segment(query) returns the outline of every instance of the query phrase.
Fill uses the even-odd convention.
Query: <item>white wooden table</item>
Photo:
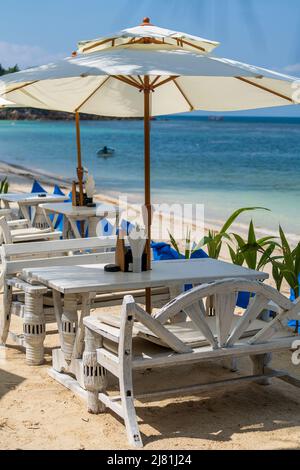
[[[84,389],[83,363],[82,359],[84,351],[84,326],[83,321],[85,317],[90,315],[92,301],[97,294],[109,292],[126,291],[163,286],[174,287],[186,284],[198,284],[209,283],[217,280],[229,278],[242,278],[250,280],[264,280],[268,278],[267,274],[231,264],[211,259],[199,259],[195,260],[183,260],[155,262],[151,271],[138,274],[128,273],[108,273],[104,271],[105,264],[95,265],[67,266],[25,269],[21,272],[23,279],[30,283],[37,283],[52,289],[55,314],[58,326],[61,348],[53,351],[53,371],[52,376],[68,387],[80,385]],[[82,307],[80,314],[78,314],[78,300]],[[75,376],[76,380],[69,377],[66,373]],[[62,294],[65,298],[62,304]],[[42,317],[40,323],[44,323]]]
[[[119,223],[120,212],[119,207],[103,203],[96,203],[96,207],[75,207],[70,203],[60,203],[48,204],[48,203],[41,206],[47,220],[51,227],[52,224],[48,214],[64,215],[64,221],[63,238],[68,238],[68,225],[70,226],[75,238],[82,238],[81,234],[77,226],[77,221],[87,221],[89,228],[89,237],[97,237],[97,226],[100,221],[105,218],[116,218],[116,227]]]
[[[26,219],[34,226],[36,222],[36,210],[34,213],[32,218],[30,212],[30,207],[34,207],[35,209],[42,204],[46,202],[49,203],[62,202],[69,199],[65,196],[56,195],[52,195],[47,193],[9,193],[7,194],[0,194],[0,201],[3,201],[4,206],[6,209],[10,209],[10,204],[14,203],[17,204],[24,218]]]

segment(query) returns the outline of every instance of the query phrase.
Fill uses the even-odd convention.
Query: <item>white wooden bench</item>
[[[32,227],[27,219],[15,221],[7,221],[5,217],[0,217],[0,239],[2,243],[8,244],[39,241],[48,240],[59,240],[62,236],[62,232],[52,230],[51,228],[43,229]]]
[[[0,316],[0,344],[5,346],[9,334],[14,342],[21,346],[26,346],[27,362],[31,365],[36,365],[43,362],[43,345],[46,333],[45,326],[41,324],[38,318],[38,312],[41,312],[46,324],[57,323],[53,303],[52,292],[42,286],[32,285],[19,278],[24,268],[87,265],[115,263],[115,255],[116,237],[100,237],[96,238],[83,239],[2,245],[0,249],[2,263],[1,282],[3,286],[3,304]],[[92,308],[95,309],[103,307],[121,305],[126,292],[111,293],[98,295],[93,299]],[[160,306],[170,299],[169,288],[159,287],[152,292],[154,306]],[[19,335],[10,331],[11,315],[19,316],[23,321],[23,332]],[[135,297],[139,303],[145,304],[145,294],[143,290],[134,291]],[[38,341],[40,345],[38,348],[31,348],[29,344]],[[33,349],[41,352],[33,353]],[[78,311],[82,306],[78,304]],[[34,333],[31,331],[35,327]]]
[[[134,400],[151,401],[174,396],[193,395],[229,385],[233,386],[245,382],[255,382],[262,385],[267,385],[272,377],[277,377],[299,387],[300,380],[290,376],[285,372],[272,370],[268,366],[273,352],[290,350],[299,348],[300,336],[287,326],[289,320],[300,320],[300,300],[294,303],[269,286],[253,281],[231,279],[197,287],[173,300],[151,317],[129,296],[125,297],[120,317],[105,314],[85,318],[83,323],[86,327],[85,350],[83,357],[83,378],[85,390],[72,382],[71,378],[52,370],[50,375],[67,387],[87,400],[89,412],[98,414],[108,408],[121,417],[125,422],[129,441],[132,446],[142,447],[142,441],[137,422]],[[190,364],[234,358],[249,355],[253,364],[252,374],[206,384],[187,386],[171,389],[168,386],[159,391],[146,390],[143,394],[135,396],[132,379],[134,371],[177,367]],[[237,295],[241,290],[256,294],[243,316],[236,316],[235,309]],[[257,320],[260,314],[270,301],[277,305],[280,312],[272,322],[267,323]],[[108,371],[120,381],[120,396],[110,396],[107,391],[107,375]],[[170,325],[169,321],[183,311],[187,314],[189,321],[184,328],[181,324]],[[208,317],[204,306],[205,299],[214,296],[215,317]]]

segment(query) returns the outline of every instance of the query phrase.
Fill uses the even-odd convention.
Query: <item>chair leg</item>
[[[139,430],[135,408],[134,403],[133,391],[132,376],[130,378],[129,375],[125,381],[123,376],[120,380],[120,393],[121,397],[125,423],[128,439],[130,445],[138,448],[142,448],[143,444]]]
[[[252,356],[250,357],[252,361],[253,365],[253,375],[264,375],[265,373],[265,369],[271,361],[272,359],[272,354],[260,354],[262,355],[258,355]],[[257,384],[267,386],[265,385],[270,385],[271,381],[271,379],[266,377],[267,378],[262,378],[256,381]]]
[[[3,294],[3,308],[0,317],[0,345],[1,345],[5,346],[7,341],[10,326],[11,320],[12,293],[12,287],[7,285],[4,281]]]
[[[236,358],[229,358],[231,359],[226,359],[222,361],[222,366],[224,369],[228,369],[231,372],[236,372],[239,370],[238,367],[238,359]]]

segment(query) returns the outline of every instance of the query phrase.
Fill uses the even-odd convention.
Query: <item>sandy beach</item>
[[[216,392],[186,399],[168,400],[147,405],[138,403],[138,414],[146,450],[239,449],[300,449],[300,396],[296,388],[275,379],[270,386],[246,385],[224,392]],[[46,338],[46,362],[44,366],[36,368],[26,367],[24,353],[10,342],[6,351],[0,350],[0,449],[128,449],[125,428],[111,413],[95,416],[87,414],[85,404],[49,377],[47,371],[51,363],[51,348],[58,344],[58,337],[51,335]],[[52,177],[40,171],[29,172],[25,169],[0,163],[0,178],[8,175],[10,183],[10,192],[30,190],[35,176],[49,191],[56,182],[67,191],[70,187],[70,181]],[[235,374],[230,373],[219,365],[209,364],[164,372],[167,382],[179,385],[181,381],[188,376],[192,383],[218,380],[221,376],[238,375],[249,370],[250,364],[247,360],[241,360],[239,366],[241,371]],[[290,371],[294,376],[300,378],[300,368],[292,365],[290,353],[274,355],[272,366]],[[147,374],[137,374],[136,379],[137,389],[141,383],[156,388],[160,376],[155,372]],[[98,193],[97,199],[113,201]],[[228,259],[227,251],[223,250],[222,259]],[[17,326],[18,319],[13,319],[13,326]],[[110,387],[114,390],[115,384],[111,380]]]

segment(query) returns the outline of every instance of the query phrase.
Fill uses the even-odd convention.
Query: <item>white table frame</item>
[[[96,207],[92,208],[88,207],[74,207],[70,201],[70,203],[56,204],[42,204],[41,207],[44,213],[46,220],[54,230],[53,224],[49,217],[50,212],[51,213],[64,216],[63,238],[68,238],[69,228],[70,227],[73,234],[78,239],[83,238],[77,226],[78,221],[86,220],[89,226],[89,237],[97,237],[97,226],[100,221],[106,218],[116,218],[116,227],[118,227],[120,218],[120,209],[116,206],[110,205],[103,203],[96,203]]]
[[[174,289],[185,284],[200,284],[209,283],[220,279],[239,278],[262,281],[270,277],[266,273],[250,270],[246,268],[207,258],[209,259],[154,262],[152,271],[139,274],[127,273],[106,273],[103,265],[95,265],[50,267],[27,269],[22,270],[22,277],[26,282],[36,284],[37,282],[43,286],[52,289],[55,314],[58,326],[61,348],[53,351],[53,366],[52,375],[61,382],[63,372],[76,376],[76,380],[67,376],[65,384],[78,382],[84,390],[83,364],[82,360],[84,349],[84,327],[83,322],[84,318],[90,315],[93,300],[97,293],[124,291],[157,287],[163,285]],[[83,307],[79,315],[78,309],[78,300]],[[61,301],[64,294],[64,303]],[[39,324],[43,323],[42,317]]]
[[[5,209],[10,209],[10,204],[13,203],[17,204],[20,211],[23,217],[28,221],[31,226],[34,226],[35,221],[36,211],[32,219],[30,215],[29,207],[35,207],[35,209],[40,206],[46,202],[51,203],[63,202],[69,199],[67,196],[54,195],[46,193],[40,192],[42,193],[14,193],[0,194],[0,201],[4,201],[3,202]],[[39,194],[44,195],[42,198]],[[52,227],[52,224],[49,226]]]

